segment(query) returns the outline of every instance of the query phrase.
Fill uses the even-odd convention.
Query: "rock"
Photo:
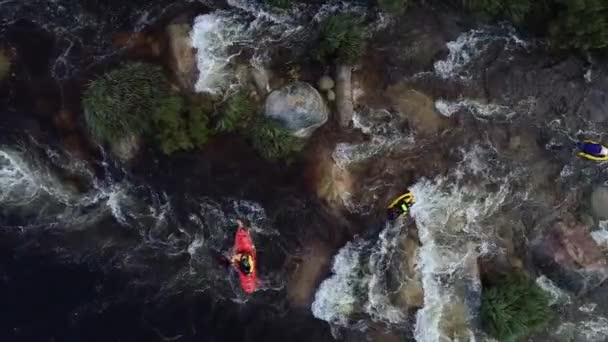
[[[190,35],[191,26],[187,24],[172,24],[166,27],[166,34],[168,45],[168,52],[169,64],[171,69],[175,75],[181,88],[187,91],[193,92],[195,83],[198,78],[198,71],[197,66],[196,51],[192,46]]]
[[[128,55],[133,58],[158,58],[162,52],[160,40],[153,35],[141,32],[117,32],[112,37],[112,42],[115,47],[125,49]]]
[[[336,95],[334,91],[332,90],[328,90],[326,94],[327,100],[332,102],[335,101],[336,97]]]
[[[608,219],[608,187],[603,186],[599,186],[594,189],[591,195],[591,207],[593,214],[597,219],[604,220]]]
[[[61,109],[53,118],[53,122],[55,127],[59,130],[70,131],[74,131],[78,129],[78,120],[72,111],[65,109]]]
[[[134,135],[129,135],[129,136],[122,138],[115,142],[111,142],[111,150],[114,155],[123,163],[127,163],[133,160],[141,149],[142,141],[141,137]]]
[[[438,133],[449,125],[449,120],[436,111],[433,99],[421,92],[400,84],[389,86],[386,93],[392,104],[399,112],[403,116],[409,121],[415,130],[421,133],[431,134]]]
[[[352,66],[344,65],[338,65],[336,72],[336,98],[337,120],[341,128],[342,127],[347,127],[352,120],[354,107],[353,103],[352,82]]]
[[[325,75],[321,77],[318,82],[318,86],[319,90],[324,91],[333,89],[335,84],[333,79],[329,76],[327,75]]]
[[[269,77],[268,71],[261,67],[256,66],[252,66],[250,69],[251,76],[253,80],[259,95],[263,98],[270,92]]]
[[[300,82],[294,82],[270,93],[266,99],[264,110],[264,115],[282,122],[285,127],[291,131],[294,136],[302,138],[307,138],[319,127],[327,121],[329,111],[322,97],[317,90],[308,83]]]
[[[319,240],[314,240],[304,244],[304,248],[307,252],[301,258],[300,262],[294,267],[287,285],[287,298],[292,307],[296,307],[309,309],[314,297],[317,288],[323,279],[323,276],[329,271],[333,254],[335,252],[331,246],[324,242]]]
[[[600,285],[608,278],[608,263],[600,248],[591,236],[586,226],[579,223],[568,224],[560,220],[532,242],[533,259],[536,265],[552,280],[559,286],[579,294],[583,294]]]

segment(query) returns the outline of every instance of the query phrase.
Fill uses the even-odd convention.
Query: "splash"
[[[353,327],[363,329],[367,326],[367,321],[380,322],[397,327],[405,323],[407,317],[405,309],[395,304],[391,298],[391,294],[399,289],[390,289],[387,274],[396,271],[393,267],[392,260],[397,254],[397,245],[406,229],[402,220],[392,224],[387,224],[376,241],[359,238],[346,244],[334,258],[332,269],[332,276],[322,283],[316,293],[312,308],[313,316],[326,321],[333,327]],[[400,277],[400,283],[404,284],[407,280]]]
[[[485,28],[487,29],[474,29],[463,33],[454,41],[448,42],[447,45],[449,52],[445,60],[436,61],[433,68],[436,75],[443,79],[448,79],[457,78],[463,80],[470,80],[472,77],[469,66],[484,54],[487,49],[493,44],[499,43],[503,44],[505,50],[516,48],[526,47],[528,44],[518,37],[512,27],[503,26],[499,29]]]
[[[196,17],[191,34],[192,46],[197,49],[197,65],[199,72],[199,78],[195,85],[196,92],[204,92],[216,95],[222,92],[234,79],[233,71],[228,68],[233,58],[239,55],[240,51],[230,52],[244,37],[246,32],[244,23],[243,25],[239,18],[226,12],[217,11],[213,13],[203,15]]]
[[[572,299],[570,295],[561,289],[547,277],[544,275],[542,275],[535,280],[536,284],[543,290],[549,294],[550,298],[549,305],[554,305],[558,304],[562,305],[566,305],[572,303]]]
[[[412,132],[403,132],[399,127],[400,119],[398,115],[389,112],[385,110],[377,110],[364,113],[360,112],[354,113],[352,121],[354,128],[358,129],[369,138],[367,141],[362,143],[338,143],[332,155],[333,159],[339,167],[344,169],[351,164],[362,162],[370,158],[381,154],[386,153],[398,148],[407,148],[408,145],[413,145],[415,140]]]
[[[500,176],[495,167],[490,167],[487,163],[488,158],[486,149],[479,146],[465,153],[462,161],[452,175],[447,177],[441,176],[433,180],[422,179],[410,188],[417,200],[411,211],[417,225],[422,246],[419,256],[418,266],[421,272],[424,291],[424,307],[417,314],[415,337],[418,342],[432,342],[456,339],[473,341],[480,303],[481,287],[476,260],[479,255],[500,253],[495,244],[497,222],[488,222],[498,212],[510,197],[510,176]],[[494,184],[497,188],[493,191],[487,190],[489,184]]]

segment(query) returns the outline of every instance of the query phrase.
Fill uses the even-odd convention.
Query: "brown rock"
[[[410,88],[401,84],[397,84],[388,87],[387,94],[392,104],[412,125],[417,132],[430,134],[437,133],[448,127],[449,120],[436,111],[433,99],[421,92]]]
[[[148,33],[138,32],[118,32],[112,36],[112,44],[118,48],[123,48],[127,50],[127,54],[132,57],[143,58],[155,58],[159,57],[162,50],[161,43],[158,37]]]
[[[318,240],[308,242],[304,247],[306,251],[291,274],[287,287],[287,298],[292,307],[309,308],[314,298],[315,292],[323,277],[329,270],[332,256],[334,251],[328,244]]]
[[[601,249],[591,236],[587,227],[579,223],[568,224],[561,220],[534,241],[533,254],[535,263],[542,269],[545,274],[560,286],[580,294],[584,293],[602,284],[608,277],[608,262]]]
[[[58,130],[73,131],[78,129],[77,119],[75,115],[72,111],[65,109],[61,109],[53,118],[53,122],[55,126]]]
[[[74,156],[79,159],[86,159],[87,153],[86,143],[82,137],[77,134],[70,134],[63,139],[63,144],[68,152]]]
[[[191,27],[187,24],[172,24],[167,26],[166,33],[167,40],[169,65],[175,76],[180,86],[185,90],[190,91],[194,91],[194,87],[199,73],[197,68],[196,51],[192,46],[191,42],[190,33]]]

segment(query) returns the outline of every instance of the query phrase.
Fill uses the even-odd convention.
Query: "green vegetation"
[[[208,114],[201,109],[193,106],[187,110],[183,98],[171,93],[168,82],[160,66],[142,63],[130,63],[107,73],[94,80],[85,92],[83,102],[86,123],[95,137],[103,142],[110,142],[132,134],[153,135],[162,151],[167,154],[202,146],[207,141],[211,134],[208,124]]]
[[[291,7],[294,1],[292,0],[265,0],[265,3],[272,6],[280,8],[286,9]]]
[[[277,160],[287,158],[304,147],[302,141],[294,137],[277,122],[255,117],[255,106],[245,90],[238,91],[228,99],[217,115],[210,117],[209,112],[200,105],[187,104],[185,99],[171,91],[167,80],[160,67],[142,63],[130,63],[107,73],[94,80],[85,92],[83,102],[86,123],[95,137],[104,142],[111,142],[130,135],[147,135],[154,138],[160,148],[165,154],[170,155],[176,152],[201,147],[215,134],[238,132],[247,136],[255,148],[262,156],[271,160]]]
[[[362,27],[360,22],[352,16],[347,14],[339,14],[328,19],[323,26],[321,33],[321,39],[317,48],[316,57],[319,61],[326,61],[327,59],[336,58],[340,63],[352,64],[356,63],[363,53],[364,43]]]
[[[494,287],[484,288],[482,299],[482,307],[481,314],[484,326],[488,332],[501,341],[515,341],[542,327],[551,319],[552,315],[547,294],[524,275],[515,274],[507,277]]]
[[[303,148],[304,144],[302,140],[291,135],[291,133],[277,122],[269,119],[258,119],[252,128],[250,133],[250,137],[253,147],[257,150],[260,155],[269,160],[287,159]]]
[[[572,47],[585,50],[606,48],[608,45],[608,3],[604,0],[564,0],[559,2],[563,4],[558,15],[551,25],[550,33],[556,43],[562,47]]]
[[[241,90],[228,99],[224,109],[217,119],[215,126],[215,130],[220,133],[224,133],[233,132],[247,126],[251,120],[253,113],[255,109],[248,95],[245,91]]]
[[[4,80],[7,77],[10,70],[11,63],[9,58],[4,50],[0,49],[0,81]]]
[[[185,106],[184,100],[178,96],[172,96],[159,108],[152,115],[156,137],[161,149],[165,154],[170,155],[177,151],[184,150],[189,150],[198,147],[202,147],[208,140],[212,132],[208,125],[208,115],[198,107],[192,106],[186,111],[184,110]]]
[[[172,101],[167,80],[162,71],[161,67],[143,63],[131,63],[103,75],[91,83],[89,87],[85,92],[83,102],[86,123],[95,137],[105,143],[133,133],[138,134],[149,133],[152,127],[150,117],[157,109],[166,106],[166,101]]]
[[[507,18],[516,23],[521,23],[530,11],[532,5],[530,0],[463,0],[463,3],[466,8],[488,19]]]
[[[404,12],[408,5],[409,4],[409,0],[377,0],[378,4],[379,7],[385,12],[395,14],[399,14]]]
[[[506,18],[517,24],[527,24],[537,28],[544,33],[548,33],[554,45],[563,48],[573,48],[585,50],[608,48],[608,2],[601,0],[542,0],[538,1],[526,0],[462,0],[464,7],[481,16],[491,20],[496,20]]]

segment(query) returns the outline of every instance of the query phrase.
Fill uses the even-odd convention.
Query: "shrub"
[[[202,147],[209,139],[212,136],[213,132],[209,125],[209,117],[207,113],[201,108],[196,106],[191,106],[187,113],[188,131],[190,137],[193,145],[197,147]]]
[[[302,149],[304,145],[302,140],[291,135],[291,133],[277,122],[269,119],[262,118],[257,120],[250,132],[250,137],[253,147],[257,150],[260,155],[269,160],[273,160],[286,159]]]
[[[521,23],[532,9],[530,0],[463,0],[465,7],[472,11],[489,19],[496,19],[501,17],[505,17],[516,23]]]
[[[608,3],[603,0],[566,0],[559,2],[562,6],[558,6],[558,13],[556,19],[551,23],[550,32],[553,40],[561,47],[572,47],[585,50],[606,48],[608,45]]]
[[[198,147],[202,147],[208,140],[212,133],[208,125],[209,121],[207,113],[199,107],[191,106],[188,110],[184,110],[184,100],[178,96],[173,96],[153,114],[154,128],[156,133],[156,137],[161,149],[165,154],[170,155],[177,151],[184,150],[189,150]]]
[[[6,54],[5,51],[0,49],[0,81],[4,80],[7,77],[10,70],[11,63],[9,58]]]
[[[164,105],[171,96],[166,78],[163,73],[161,67],[143,63],[130,63],[103,75],[92,82],[84,93],[83,104],[86,123],[94,136],[102,141],[107,142],[133,133],[138,134],[149,132],[151,128],[151,114]]]
[[[508,277],[502,282],[496,286],[484,289],[482,297],[482,306],[481,315],[484,326],[488,332],[501,341],[514,341],[519,338],[523,337],[545,325],[550,319],[552,315],[547,294],[524,275],[515,274]]]
[[[350,15],[346,14],[340,14],[328,19],[322,29],[320,41],[316,53],[316,58],[320,61],[325,61],[326,59],[335,57],[340,63],[354,64],[362,55],[364,46],[363,33],[360,22]]]
[[[280,8],[286,9],[291,7],[293,3],[293,0],[265,0],[265,3],[272,6]]]
[[[228,99],[224,109],[218,117],[215,126],[215,130],[220,133],[224,133],[233,132],[239,129],[247,126],[251,119],[255,110],[255,109],[248,95],[245,91],[241,90]]]
[[[378,4],[379,7],[384,11],[388,13],[397,14],[403,13],[404,11],[407,7],[409,3],[409,0],[377,0]]]

